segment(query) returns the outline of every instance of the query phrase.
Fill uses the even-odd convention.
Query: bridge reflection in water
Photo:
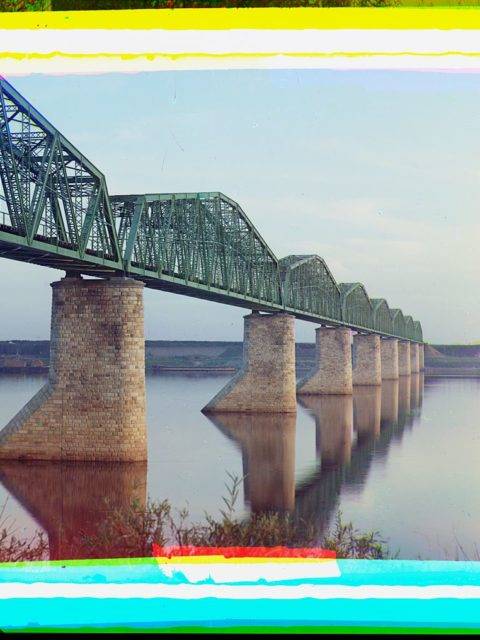
[[[75,547],[80,535],[92,536],[98,533],[99,527],[110,511],[127,509],[135,499],[140,506],[146,503],[147,464],[143,462],[137,463],[75,463],[3,462],[0,466],[0,481],[15,499],[26,509],[48,536],[50,560],[82,557],[86,551]]]
[[[386,457],[392,440],[401,438],[406,426],[413,423],[414,417],[419,416],[423,394],[424,374],[417,374],[413,376],[401,376],[399,380],[382,381],[382,387],[354,387],[352,412],[353,436],[350,456],[346,454],[346,448],[337,450],[338,458],[333,461],[329,447],[320,449],[320,468],[316,474],[296,488],[295,513],[306,520],[315,520],[321,533],[327,528],[338,507],[339,498],[343,489],[347,489],[352,493],[361,493],[373,461]],[[307,407],[315,417],[317,425],[322,425],[322,398],[312,402],[302,399],[301,404]],[[335,414],[332,410],[329,415],[331,421],[327,429],[337,433],[345,430],[345,416],[338,410],[337,421],[335,425]],[[337,396],[339,405],[344,403],[344,399]],[[326,457],[327,464],[323,464]]]
[[[296,414],[241,414],[225,413],[212,415],[209,419],[241,448],[243,466],[245,499],[253,512],[276,510],[277,511],[293,510],[295,500],[295,454]]]
[[[328,527],[338,508],[339,499],[343,490],[360,494],[366,481],[373,461],[386,457],[392,441],[398,440],[420,414],[423,397],[424,375],[417,374],[403,377],[396,381],[383,381],[381,387],[354,387],[353,396],[303,396],[298,403],[314,418],[317,465],[311,475],[295,483],[296,414],[215,414],[208,419],[226,436],[233,441],[241,452],[245,501],[252,512],[274,511],[289,512],[309,522],[314,522],[320,534]],[[74,546],[79,533],[90,535],[95,534],[108,512],[129,507],[133,500],[145,505],[147,490],[147,463],[71,463],[1,462],[0,467],[0,480],[9,493],[24,507],[48,535],[51,559],[81,557],[82,551]]]

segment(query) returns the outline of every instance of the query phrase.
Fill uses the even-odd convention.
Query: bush
[[[265,8],[272,7],[373,7],[395,6],[398,4],[398,0],[266,0],[52,0],[52,10],[87,10],[102,9],[106,10],[117,9],[163,9],[186,8],[219,8],[223,7],[230,8],[255,7]]]
[[[148,500],[144,508],[135,500],[127,510],[113,510],[94,535],[83,535],[81,531],[71,550],[83,557],[139,557],[152,556],[153,544],[183,546],[217,547],[254,546],[319,547],[334,550],[339,558],[356,558],[379,559],[388,557],[388,550],[377,532],[359,533],[351,523],[342,523],[341,514],[337,514],[332,530],[322,539],[315,523],[299,519],[288,513],[273,512],[254,513],[246,521],[235,518],[235,508],[241,480],[229,473],[230,483],[226,484],[227,495],[223,498],[224,508],[220,510],[220,519],[207,514],[203,523],[188,523],[189,512],[184,508],[174,517],[170,503],[166,500],[159,502]]]
[[[16,535],[12,525],[4,515],[7,502],[6,500],[0,511],[0,562],[10,562],[31,561],[45,559],[48,555],[48,543],[43,532],[38,531],[29,539],[19,539]]]
[[[0,12],[32,11],[44,11],[51,10],[51,0],[0,0]]]
[[[105,500],[105,517],[93,534],[81,530],[66,544],[62,544],[64,559],[92,558],[152,557],[154,544],[160,546],[241,547],[318,547],[334,550],[339,558],[356,558],[379,559],[388,557],[388,551],[377,532],[359,533],[351,523],[343,524],[341,514],[337,514],[333,528],[326,536],[320,537],[316,523],[305,521],[287,513],[269,512],[254,514],[243,521],[235,517],[235,504],[238,496],[241,480],[229,474],[230,482],[226,484],[227,494],[223,499],[224,508],[220,510],[219,519],[207,514],[203,523],[188,523],[189,513],[185,508],[174,515],[169,500],[157,501],[147,500],[145,505],[134,499],[127,508],[110,509],[109,500]],[[12,529],[4,526],[0,533],[0,562],[40,560],[47,556],[48,546],[44,534],[38,532],[29,540],[22,541],[12,536]]]

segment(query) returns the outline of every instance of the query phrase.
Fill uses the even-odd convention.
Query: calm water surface
[[[166,498],[177,508],[188,507],[192,521],[201,520],[206,512],[217,516],[229,472],[243,479],[236,512],[239,517],[246,517],[252,510],[273,509],[291,510],[328,528],[339,509],[359,530],[377,529],[400,558],[445,559],[460,556],[460,545],[472,560],[476,557],[476,544],[480,539],[480,379],[426,379],[418,375],[383,384],[381,388],[356,387],[353,397],[323,397],[300,400],[297,415],[257,416],[219,415],[210,420],[199,411],[228,380],[224,376],[164,374],[147,377],[149,464],[116,465],[0,463],[0,504],[6,503],[4,515],[22,537],[40,528],[48,533],[51,549],[61,548],[61,540],[84,521],[102,519],[104,495],[121,504],[127,504],[140,489],[156,500]],[[45,381],[43,377],[4,376],[0,378],[0,424],[5,424]]]

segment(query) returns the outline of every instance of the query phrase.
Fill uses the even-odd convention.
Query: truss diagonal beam
[[[285,311],[301,319],[331,326],[348,326],[355,330],[423,342],[421,324],[398,309],[391,309],[385,299],[370,299],[362,283],[337,283],[324,260],[316,255],[294,255],[278,260],[242,208],[233,200],[219,192],[123,195],[109,196],[104,175],[7,82],[0,78],[0,256],[64,270],[70,270],[98,277],[125,275],[142,280],[149,287],[252,309],[274,312]]]

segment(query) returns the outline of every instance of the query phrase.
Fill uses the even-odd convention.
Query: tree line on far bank
[[[328,8],[343,7],[376,7],[418,6],[423,7],[449,5],[480,5],[480,0],[0,0],[0,11],[57,11],[90,10],[150,9],[201,8],[240,8],[299,7]]]

